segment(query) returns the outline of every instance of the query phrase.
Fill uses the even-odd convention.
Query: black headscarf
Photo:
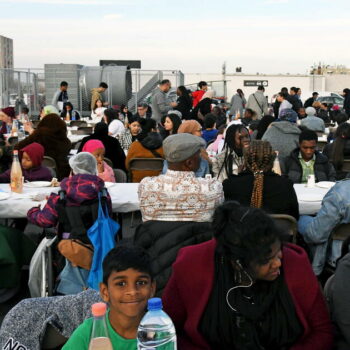
[[[303,333],[302,327],[297,317],[293,302],[283,277],[283,272],[274,282],[262,281],[255,282],[250,288],[239,288],[232,290],[229,294],[229,303],[237,312],[233,311],[226,301],[227,292],[235,285],[234,269],[230,260],[224,257],[216,251],[215,260],[215,283],[200,324],[200,331],[213,349],[229,350],[260,350],[264,349],[275,350],[289,349]]]

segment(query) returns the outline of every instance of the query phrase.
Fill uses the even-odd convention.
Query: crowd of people
[[[69,101],[68,82],[62,82],[50,105],[43,108],[36,126],[25,109],[21,112],[28,117],[16,117],[13,107],[4,108],[0,113],[2,142],[2,151],[0,183],[11,182],[11,159],[5,149],[18,150],[25,181],[51,180],[53,173],[42,164],[44,156],[54,158],[56,175],[64,192],[64,205],[68,208],[84,207],[98,198],[106,182],[139,182],[138,193],[142,222],[136,229],[132,242],[119,243],[104,259],[100,291],[86,290],[89,269],[67,258],[57,275],[56,293],[65,296],[21,301],[6,317],[0,331],[0,345],[4,346],[10,338],[29,348],[37,341],[25,331],[26,325],[50,318],[62,335],[69,339],[63,349],[88,349],[88,339],[92,325],[89,311],[92,301],[102,300],[109,304],[108,327],[115,348],[136,349],[137,327],[144,314],[147,300],[155,294],[163,298],[164,308],[173,321],[176,328],[179,349],[314,349],[325,350],[350,348],[350,320],[347,283],[349,272],[349,240],[333,239],[332,233],[339,225],[350,223],[350,183],[345,165],[350,156],[350,89],[344,89],[344,108],[319,102],[317,91],[303,103],[300,87],[282,88],[272,106],[267,103],[263,86],[246,98],[242,88],[233,94],[230,104],[215,99],[215,92],[202,80],[194,92],[180,85],[176,90],[177,101],[170,98],[171,82],[164,79],[152,93],[151,104],[139,103],[134,115],[125,104],[113,109],[103,95],[109,86],[102,81],[91,93],[91,117],[95,130],[73,146],[67,133],[70,123],[84,119]],[[80,220],[62,220],[62,194],[52,193],[44,206],[31,208],[27,215],[28,222],[43,228],[56,227],[60,239],[79,240],[82,244],[93,246],[86,233],[94,222],[90,212],[82,211]],[[301,215],[294,184],[307,184],[310,180],[335,183],[323,199],[321,209],[313,216]],[[292,237],[277,225],[271,214],[287,215],[297,222],[297,233]],[[27,137],[12,146],[6,138],[16,123],[23,126]],[[29,314],[45,309],[45,317],[24,318],[20,331],[12,319],[22,317],[24,306]],[[134,160],[155,159],[162,165],[155,168],[133,167]],[[67,325],[71,307],[78,306],[84,311]],[[332,272],[332,287],[325,302],[323,286]],[[111,198],[107,192],[106,198],[107,212],[112,215]],[[328,144],[322,150],[318,138],[326,137]],[[74,146],[78,154],[69,154]]]

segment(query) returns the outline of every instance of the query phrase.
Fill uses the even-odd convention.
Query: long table
[[[48,195],[52,192],[58,192],[59,188],[46,187],[34,188],[24,188],[23,194],[19,194],[11,193],[8,184],[0,184],[0,191],[10,193],[10,197],[5,200],[0,200],[0,218],[24,218],[30,208],[44,203],[33,200],[31,196],[36,193]],[[125,213],[139,210],[139,202],[137,193],[138,185],[137,183],[117,183],[108,188],[112,201],[113,212]],[[309,188],[302,184],[295,184],[294,187],[298,198],[300,215],[312,215],[317,213],[321,206],[322,199],[328,191],[327,189],[317,187]]]

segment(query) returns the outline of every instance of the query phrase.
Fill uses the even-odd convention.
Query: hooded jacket
[[[141,140],[138,140],[132,143],[128,151],[125,163],[127,171],[131,170],[130,169],[130,163],[132,159],[137,158],[164,158],[162,143],[162,139],[160,135],[155,132],[150,132],[146,137]],[[132,170],[131,172],[132,182],[140,182],[144,177],[153,176],[158,176],[162,171],[150,170]]]
[[[43,160],[44,154],[44,148],[38,143],[34,142],[20,150],[20,158],[22,158],[23,153],[26,152],[31,160],[33,165],[30,169],[22,169],[22,173],[25,180],[30,181],[51,181],[52,177],[52,173],[48,168],[41,165]],[[9,183],[11,175],[11,169],[8,169],[7,171],[0,175],[0,183]]]
[[[104,188],[104,181],[95,175],[79,174],[64,179],[61,183],[61,189],[66,192],[66,206],[79,206],[84,202],[96,199],[98,197],[98,193]],[[47,228],[50,227],[54,227],[58,221],[58,215],[57,206],[59,198],[59,195],[55,193],[51,193],[45,206],[42,210],[38,207],[34,207],[29,210],[27,214],[28,221],[38,226]],[[110,206],[110,198],[108,195],[108,202]]]
[[[280,164],[281,168],[282,174],[287,176],[294,183],[301,183],[302,179],[303,172],[299,157],[300,148],[297,148],[287,157],[281,160]],[[336,181],[336,173],[333,165],[329,162],[327,157],[320,153],[321,152],[316,151],[315,154],[314,173],[316,182],[325,181]]]
[[[299,135],[301,131],[295,124],[287,121],[281,121],[277,122],[273,122],[263,135],[262,140],[270,142],[272,149],[279,152],[279,157],[287,157],[294,149],[298,147],[299,143]]]
[[[214,258],[216,245],[216,240],[213,240],[181,249],[172,268],[173,272],[162,296],[164,310],[171,318],[176,328],[179,349],[186,350],[209,350],[210,346],[199,330],[200,322],[211,293],[215,274]],[[285,282],[293,301],[297,316],[303,328],[303,334],[289,350],[307,350],[311,349],[324,350],[332,349],[333,331],[324,299],[317,280],[311,268],[307,255],[303,249],[293,244],[288,244],[283,247],[283,260],[282,265]]]

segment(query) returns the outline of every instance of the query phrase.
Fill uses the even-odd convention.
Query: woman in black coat
[[[179,86],[176,92],[178,96],[177,103],[177,107],[176,105],[175,109],[182,113],[182,119],[186,120],[190,119],[190,114],[192,107],[192,99],[189,94],[187,90],[184,86]]]
[[[93,134],[82,139],[81,143],[77,152],[81,152],[84,145],[87,141],[94,139],[99,140],[104,144],[105,148],[105,157],[111,160],[113,164],[113,169],[123,169],[126,173],[125,162],[125,154],[118,140],[113,137],[108,135],[108,126],[103,122],[101,122],[96,124]]]
[[[242,205],[260,208],[271,214],[287,214],[299,219],[299,210],[297,198],[292,182],[288,178],[280,176],[272,172],[273,163],[276,155],[269,142],[256,140],[251,142],[244,155],[245,165],[246,170],[238,175],[232,175],[223,182],[223,187],[225,200],[233,200],[237,201]]]

